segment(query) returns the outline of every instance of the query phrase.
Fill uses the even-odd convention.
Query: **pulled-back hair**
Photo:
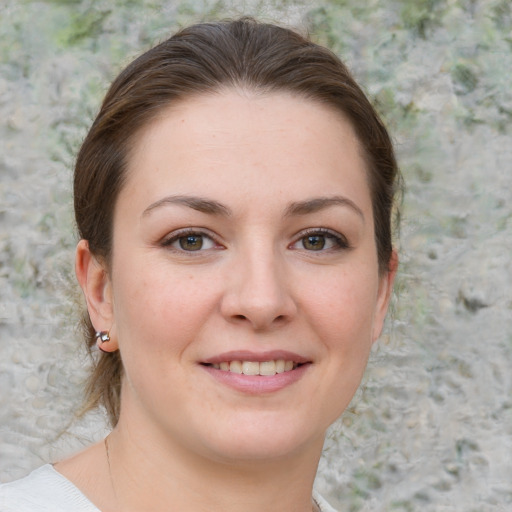
[[[288,92],[329,106],[350,122],[363,150],[372,202],[376,245],[380,272],[387,272],[392,250],[392,221],[393,203],[399,177],[391,140],[378,115],[343,63],[329,50],[288,29],[258,22],[249,17],[240,20],[198,24],[185,29],[141,55],[123,70],[112,84],[104,100],[99,113],[83,143],[76,161],[74,180],[74,207],[79,236],[88,241],[91,252],[109,268],[112,249],[113,212],[119,193],[123,186],[130,150],[138,134],[163,110],[173,103],[201,93],[211,93],[228,87],[265,92]],[[102,354],[94,363],[87,387],[84,412],[101,404],[105,407],[112,425],[117,423],[119,416],[121,383],[123,368],[119,352]],[[95,331],[86,312],[83,321],[87,346],[91,351],[95,344]]]

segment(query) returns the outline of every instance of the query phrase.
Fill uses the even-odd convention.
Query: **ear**
[[[99,261],[90,251],[88,241],[81,239],[77,246],[75,261],[75,270],[76,276],[84,294],[90,319],[96,331],[110,331],[110,341],[102,346],[102,350],[112,352],[118,349],[117,337],[113,336],[112,329],[114,325],[114,318],[112,286],[108,271],[104,263]]]
[[[375,342],[381,334],[383,328],[384,322],[390,301],[394,281],[398,267],[399,260],[397,252],[393,249],[388,267],[387,272],[381,275],[379,279],[379,286],[377,300],[376,311],[373,328],[372,341]]]

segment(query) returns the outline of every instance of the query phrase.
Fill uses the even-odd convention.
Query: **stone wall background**
[[[13,480],[41,464],[102,436],[106,430],[101,412],[74,423],[72,418],[80,402],[85,360],[75,328],[77,295],[72,270],[74,244],[70,189],[73,158],[107,88],[116,73],[135,56],[183,25],[206,18],[251,14],[299,27],[336,51],[346,61],[382,113],[394,136],[407,186],[399,245],[402,261],[393,310],[386,333],[375,347],[362,388],[327,440],[317,486],[342,511],[512,511],[512,127],[512,3],[508,0],[339,0],[259,2],[132,0],[0,0],[0,481]]]

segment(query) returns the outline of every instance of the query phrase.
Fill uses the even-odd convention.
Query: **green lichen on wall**
[[[13,455],[0,458],[0,478],[15,478],[49,456],[48,439],[66,426],[72,406],[79,402],[82,361],[77,355],[72,264],[74,243],[71,190],[73,159],[109,84],[121,68],[142,51],[192,22],[247,14],[295,26],[342,56],[391,130],[406,185],[400,239],[395,240],[402,260],[388,329],[375,348],[363,386],[328,440],[317,484],[340,510],[371,511],[508,510],[512,505],[512,475],[509,450],[512,433],[512,295],[511,241],[512,237],[512,3],[508,0],[333,0],[306,1],[138,0],[0,0],[0,386],[13,392],[0,396],[0,424],[8,426],[0,442],[0,452]],[[91,423],[79,430],[93,436]]]

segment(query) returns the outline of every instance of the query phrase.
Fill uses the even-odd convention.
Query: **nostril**
[[[238,315],[233,315],[233,318],[237,320],[248,320],[248,317],[244,315],[240,314],[236,314]],[[274,320],[274,322],[282,322],[286,320],[286,316],[284,315],[278,315]]]

